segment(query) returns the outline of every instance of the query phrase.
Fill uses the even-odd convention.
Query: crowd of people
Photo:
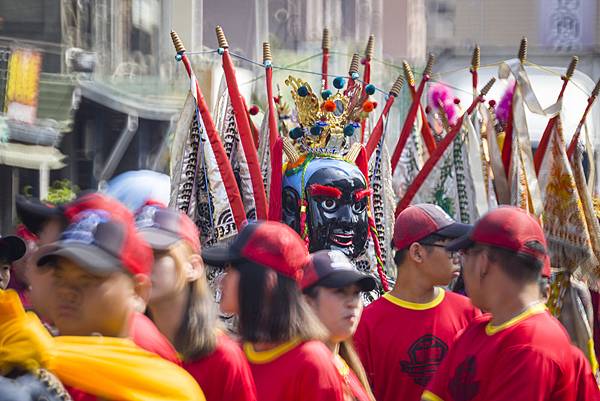
[[[16,201],[22,225],[16,234],[0,238],[0,310],[13,301],[36,314],[21,314],[14,304],[0,322],[0,400],[22,400],[31,389],[17,378],[37,371],[36,380],[66,389],[54,392],[65,399],[88,401],[101,399],[294,401],[299,400],[355,401],[600,400],[600,392],[587,358],[572,344],[563,326],[546,311],[540,282],[550,274],[546,240],[538,221],[519,208],[504,206],[488,212],[473,226],[457,223],[440,208],[430,204],[415,204],[402,211],[395,220],[393,244],[397,275],[393,289],[364,308],[361,293],[373,291],[378,286],[373,277],[357,271],[347,257],[338,250],[321,250],[309,255],[304,240],[289,226],[273,221],[250,221],[227,246],[201,248],[197,227],[188,216],[151,200],[133,214],[115,199],[99,193],[88,193],[59,208],[21,197]],[[63,352],[57,357],[85,372],[86,379],[77,381],[76,373],[27,350],[56,347],[37,329],[21,329],[15,338],[14,324],[27,318],[29,328],[40,321],[57,342],[76,342],[89,359]],[[218,304],[207,282],[207,269],[224,268]],[[137,375],[112,374],[107,366],[121,361]],[[447,286],[460,275],[464,283],[464,295],[449,290]],[[235,316],[233,326],[222,323],[219,312]],[[154,382],[178,383],[177,397],[167,388]],[[41,380],[40,368],[57,380]],[[105,341],[112,338],[126,339],[126,343]]]

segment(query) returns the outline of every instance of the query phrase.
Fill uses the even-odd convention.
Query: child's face
[[[127,334],[130,315],[133,311],[133,300],[135,295],[133,278],[123,272],[115,272],[105,276],[93,275],[71,261],[63,258],[58,258],[55,265],[52,269],[51,292],[53,296],[51,303],[52,315],[55,324],[61,335],[74,335],[87,336],[96,333],[106,336],[122,337]]]
[[[3,258],[0,258],[0,289],[6,289],[9,283],[10,277],[10,273],[11,263],[7,260]]]

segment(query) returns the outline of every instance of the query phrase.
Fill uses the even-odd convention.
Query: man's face
[[[10,270],[11,266],[10,262],[6,259],[0,257],[0,289],[6,289],[9,283],[10,279]]]
[[[307,220],[310,242],[310,253],[323,249],[338,249],[351,259],[358,257],[365,251],[368,235],[368,201],[369,195],[363,175],[356,167],[340,161],[340,166],[324,166],[312,174],[305,185],[305,195],[308,203]],[[299,232],[300,228],[299,196],[295,189],[289,186],[284,188],[283,203],[283,219],[286,224]]]
[[[104,336],[122,337],[126,335],[130,317],[134,309],[134,283],[132,278],[123,272],[115,272],[105,276],[91,274],[70,260],[63,258],[57,258],[52,269],[51,292],[54,296],[50,303],[52,309],[51,314],[61,335],[75,335],[86,336],[98,333]]]
[[[422,266],[422,272],[429,280],[432,285],[437,286],[447,286],[454,278],[458,277],[460,271],[460,267],[453,252],[446,251],[444,247],[448,244],[449,240],[441,240],[429,245],[424,245],[425,248],[428,248],[428,251],[424,253],[424,258]]]

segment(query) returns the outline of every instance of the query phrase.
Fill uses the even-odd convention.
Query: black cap
[[[330,288],[341,288],[355,284],[359,286],[362,291],[370,291],[376,288],[376,283],[373,278],[356,270],[348,258],[341,251],[335,250],[320,250],[310,255],[310,259],[304,269],[303,279],[301,285],[303,292],[314,286],[320,286]]]
[[[19,218],[25,227],[32,233],[38,235],[42,230],[45,223],[54,218],[60,219],[66,225],[66,219],[64,215],[64,211],[62,207],[56,207],[45,203],[36,198],[29,198],[22,195],[17,195],[15,200],[16,206],[16,211]]]
[[[26,243],[19,237],[10,235],[5,237],[0,237],[0,257],[5,259],[9,262],[13,262],[21,258],[25,255],[26,251]]]

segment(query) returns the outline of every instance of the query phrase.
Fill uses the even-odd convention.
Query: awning
[[[66,157],[59,150],[51,146],[28,145],[13,143],[0,143],[0,164],[21,168],[34,169],[46,168],[52,170],[63,168],[66,165],[61,161]]]

